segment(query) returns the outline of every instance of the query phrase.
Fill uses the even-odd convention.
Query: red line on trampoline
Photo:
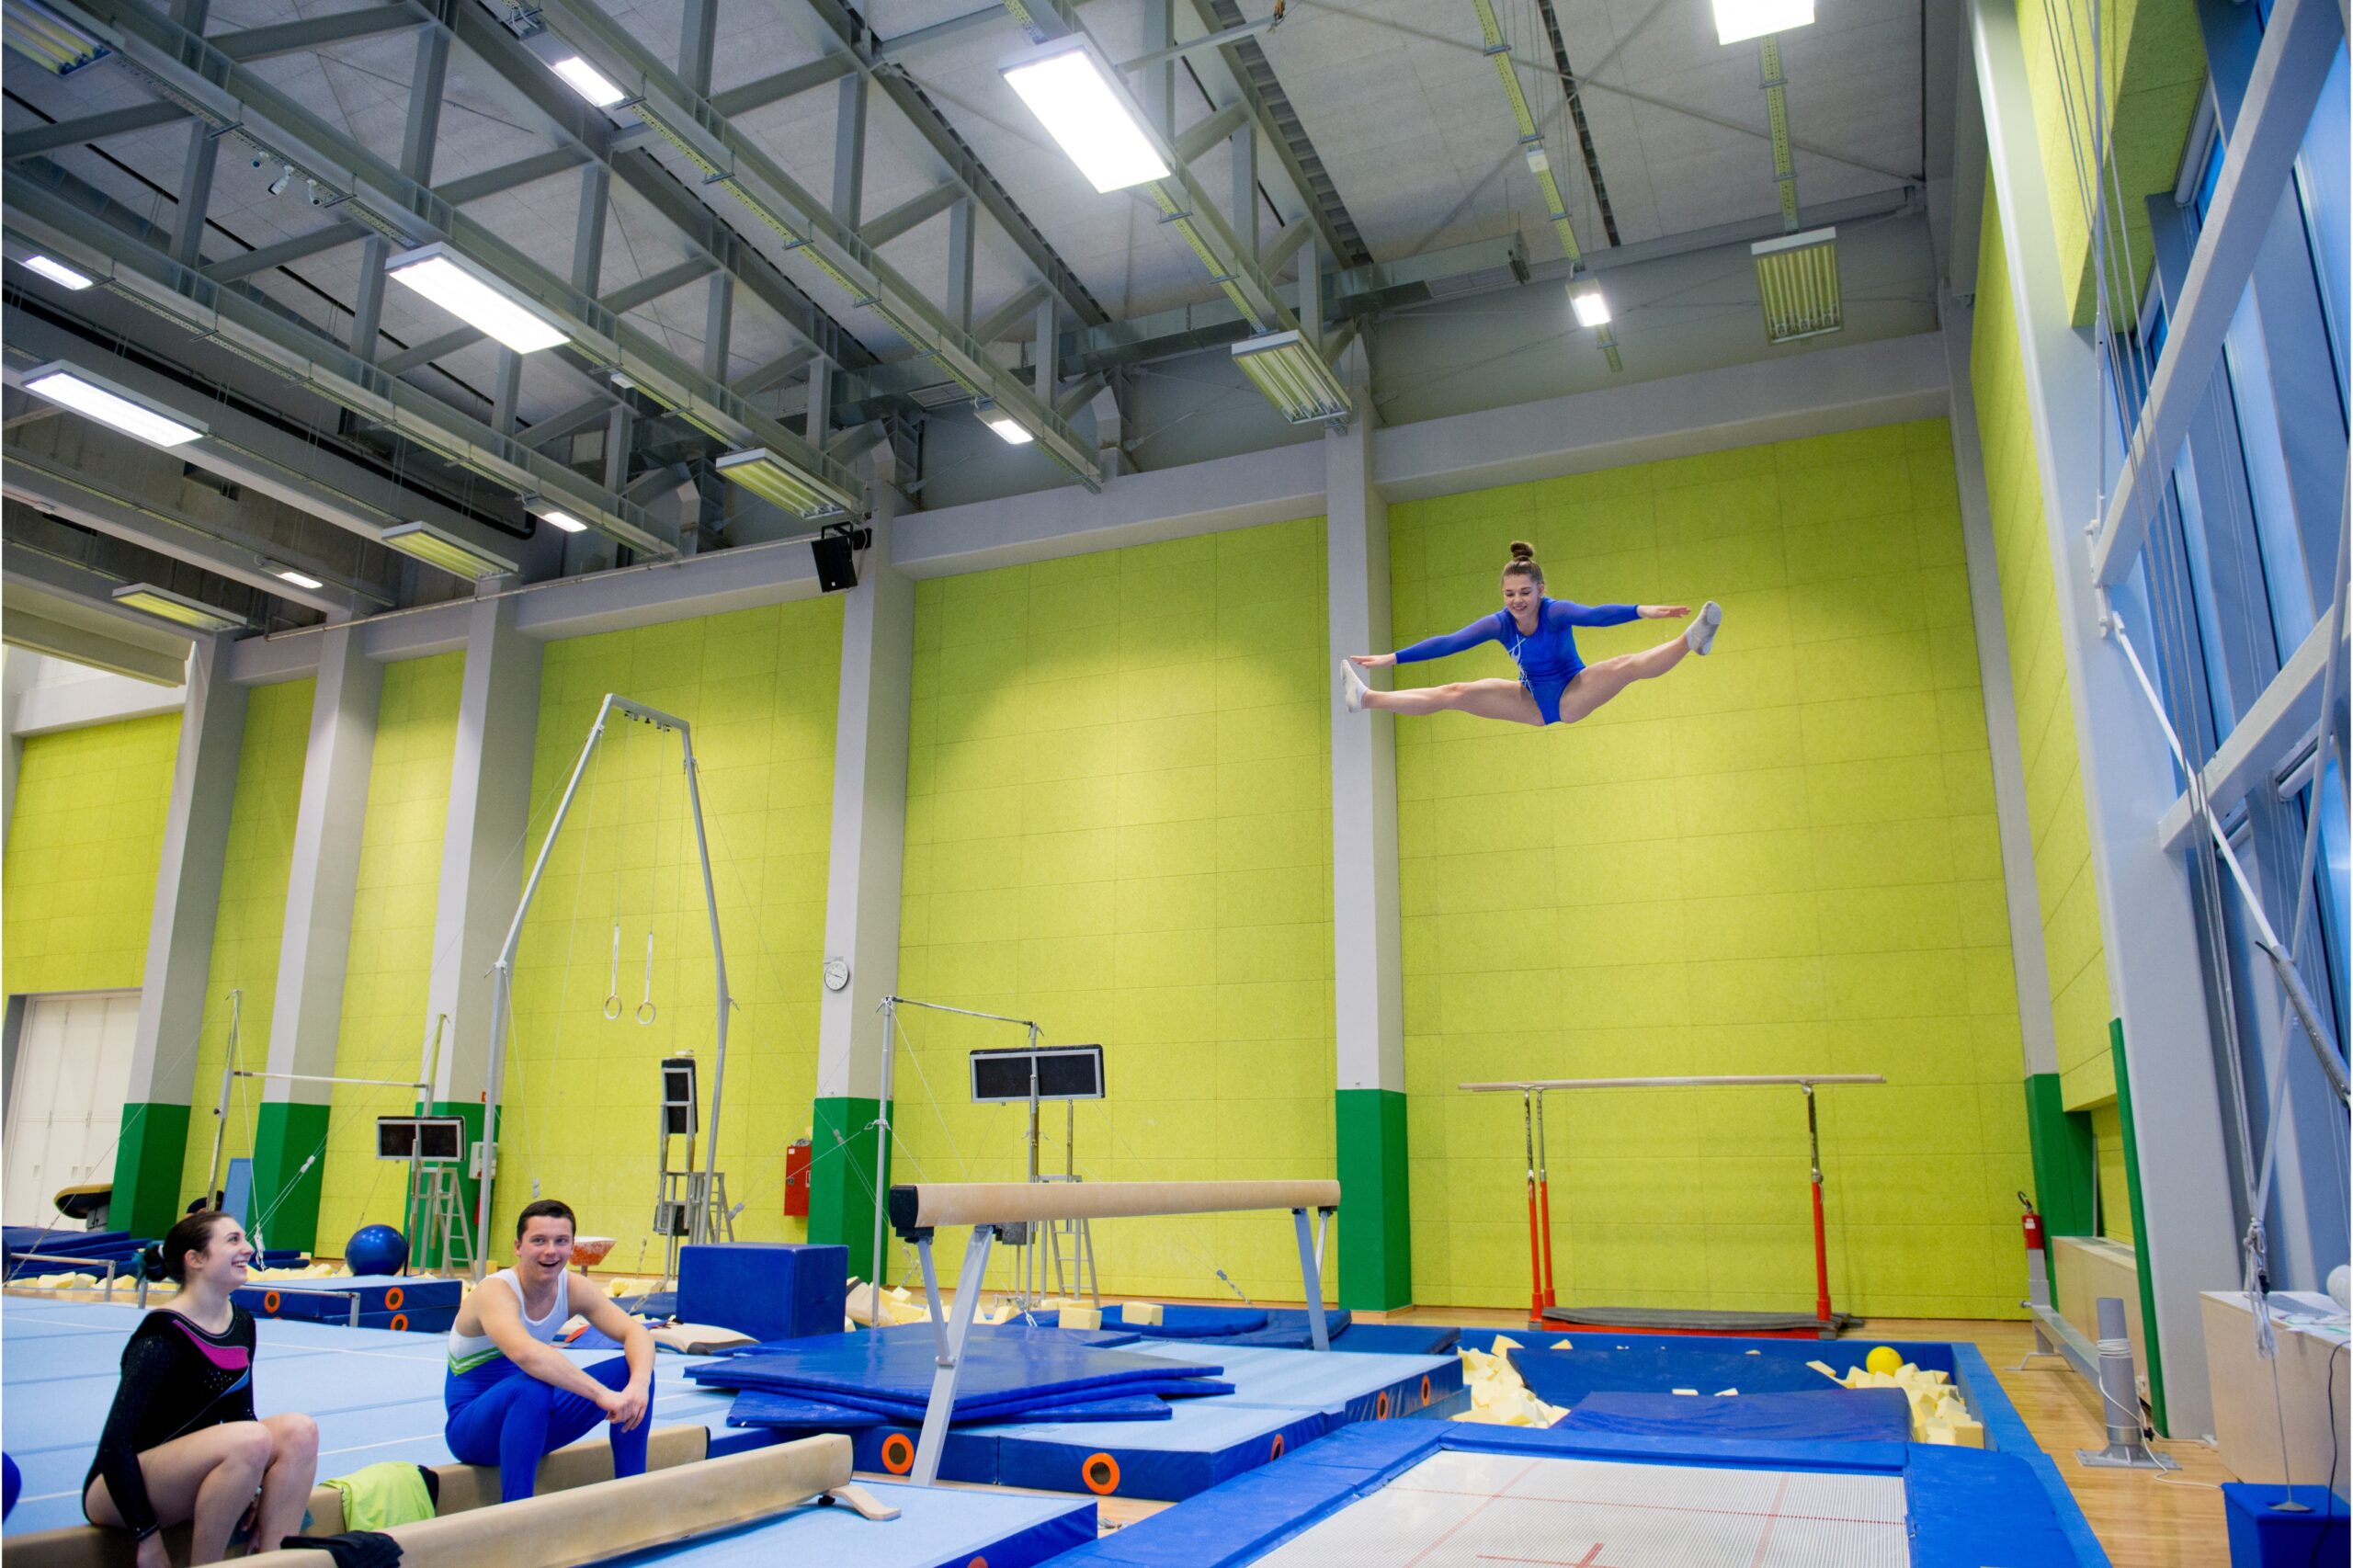
[[[1471,1510],[1430,1542],[1424,1550],[1409,1560],[1404,1568],[1415,1568],[1427,1559],[1445,1541],[1502,1496],[1504,1490],[1534,1471],[1543,1460],[1540,1458],[1529,1462],[1528,1466],[1495,1492],[1483,1494],[1478,1506]],[[1478,1494],[1457,1494],[1457,1495],[1483,1495]]]
[[[1837,1516],[1792,1515],[1778,1513],[1778,1492],[1775,1508],[1765,1511],[1715,1508],[1664,1504],[1649,1504],[1612,1499],[1592,1499],[1514,1495],[1511,1501],[1584,1506],[1625,1508],[1639,1510],[1783,1519],[1794,1521],[1836,1523],[1866,1527],[1902,1528],[1902,1520],[1860,1518]],[[1503,1495],[1455,1489],[1406,1486],[1393,1483],[1383,1490],[1430,1494],[1487,1497],[1492,1501]]]
[[[1775,1525],[1779,1517],[1778,1510],[1787,1490],[1788,1476],[1784,1473],[1778,1484],[1771,1511],[1768,1515],[1748,1568],[1758,1568],[1763,1562]]]

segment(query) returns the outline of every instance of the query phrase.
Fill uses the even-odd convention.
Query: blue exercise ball
[[[400,1273],[407,1263],[409,1253],[408,1241],[396,1228],[377,1222],[364,1226],[353,1233],[346,1246],[345,1263],[354,1276],[392,1275]]]

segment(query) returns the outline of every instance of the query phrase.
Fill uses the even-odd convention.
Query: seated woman
[[[251,1551],[273,1551],[301,1525],[313,1483],[319,1435],[313,1419],[297,1413],[256,1419],[252,1371],[256,1340],[254,1319],[230,1297],[245,1281],[253,1248],[233,1216],[208,1210],[184,1218],[169,1230],[161,1246],[163,1272],[182,1286],[176,1300],[143,1317],[121,1354],[121,1377],[84,1492],[85,1516],[95,1525],[134,1531],[138,1568],[165,1568],[169,1562],[161,1531],[167,1525],[191,1521],[190,1563],[222,1561],[236,1525],[252,1515]]]
[[[568,1277],[576,1221],[568,1205],[549,1199],[526,1205],[517,1221],[517,1266],[492,1275],[460,1305],[449,1339],[446,1440],[453,1455],[465,1463],[499,1466],[502,1502],[533,1496],[538,1464],[546,1455],[585,1436],[598,1421],[608,1421],[615,1475],[631,1476],[645,1471],[654,1345],[645,1325],[621,1312],[600,1288],[586,1288],[576,1305],[570,1296]],[[583,1369],[554,1346],[561,1330],[576,1309],[596,1327],[622,1343],[625,1354]]]

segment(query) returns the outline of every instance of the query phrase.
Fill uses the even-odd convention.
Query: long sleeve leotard
[[[1578,626],[1601,627],[1625,624],[1639,619],[1639,607],[1629,604],[1586,605],[1544,597],[1540,600],[1537,631],[1524,634],[1508,610],[1497,610],[1454,633],[1427,638],[1394,653],[1399,664],[1423,661],[1459,653],[1489,640],[1501,642],[1519,667],[1524,681],[1532,685],[1566,683],[1585,667],[1574,642],[1573,629]]]
[[[233,1308],[227,1330],[215,1335],[179,1312],[153,1310],[137,1326],[120,1356],[120,1381],[85,1485],[103,1473],[113,1506],[126,1525],[142,1540],[159,1527],[138,1456],[165,1442],[211,1426],[256,1419],[252,1395],[252,1367],[256,1342],[254,1318],[244,1308]]]

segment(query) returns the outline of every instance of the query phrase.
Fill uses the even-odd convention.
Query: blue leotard
[[[1522,683],[1535,699],[1545,725],[1560,722],[1559,702],[1568,685],[1585,666],[1574,643],[1573,628],[1622,625],[1639,619],[1639,608],[1630,604],[1585,605],[1543,597],[1540,599],[1537,631],[1524,635],[1509,610],[1497,610],[1454,633],[1427,638],[1394,653],[1398,663],[1418,662],[1459,653],[1489,640],[1501,642],[1519,667]]]

